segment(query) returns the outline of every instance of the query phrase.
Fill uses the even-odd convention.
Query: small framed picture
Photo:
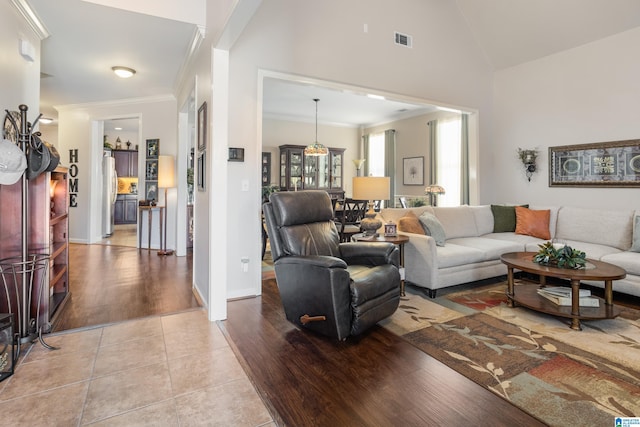
[[[159,139],[149,139],[147,140],[146,141],[146,155],[147,159],[157,159],[159,154]]]
[[[204,101],[198,110],[197,123],[198,127],[197,136],[198,151],[202,151],[206,149],[207,141],[207,103]]]
[[[145,180],[150,181],[156,181],[158,178],[158,160],[147,160],[146,162],[145,175]]]
[[[197,161],[197,181],[198,191],[205,191],[206,187],[205,185],[206,181],[206,150],[199,153]]]
[[[147,181],[145,185],[146,186],[145,191],[145,199],[148,201],[153,201],[157,200],[157,182],[155,181]]]
[[[391,222],[384,225],[385,229],[384,234],[385,237],[393,237],[397,236],[397,225]]]
[[[403,185],[424,185],[424,157],[413,157],[411,158],[403,158]]]

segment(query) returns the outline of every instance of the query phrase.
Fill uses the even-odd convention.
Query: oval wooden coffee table
[[[543,265],[533,262],[534,252],[514,252],[502,254],[501,260],[508,267],[508,278],[507,295],[511,307],[518,304],[536,311],[562,317],[571,318],[571,329],[581,330],[580,319],[586,319],[593,320],[614,318],[620,314],[620,309],[613,305],[613,280],[618,280],[626,277],[626,271],[618,266],[604,262],[587,259],[587,268],[581,269],[569,269]],[[537,293],[538,289],[546,285],[546,277],[562,278],[570,280],[572,293],[571,306],[561,306],[549,301]],[[579,289],[581,280],[587,280],[604,281],[605,285],[604,300],[600,298],[601,303],[599,307],[587,307],[579,305]],[[540,275],[540,284],[523,285],[516,287],[518,291],[516,295],[514,284],[514,269]]]

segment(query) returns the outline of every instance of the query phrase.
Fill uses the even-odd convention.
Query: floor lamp
[[[174,157],[169,155],[160,155],[158,158],[158,188],[164,188],[165,204],[165,215],[163,235],[163,241],[162,248],[157,253],[158,256],[173,255],[174,251],[172,250],[167,250],[167,233],[168,211],[168,201],[167,192],[168,188],[175,188],[175,164]]]

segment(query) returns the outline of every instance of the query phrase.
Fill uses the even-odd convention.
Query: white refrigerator
[[[115,160],[111,155],[111,151],[105,151],[103,157],[102,165],[103,179],[102,206],[102,231],[103,237],[108,237],[113,234],[114,226],[114,212],[117,195],[118,181],[115,166]]]

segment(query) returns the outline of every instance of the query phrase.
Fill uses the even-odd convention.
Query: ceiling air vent
[[[394,35],[395,40],[395,44],[411,48],[412,46],[412,36],[405,34],[397,32],[395,32]]]

